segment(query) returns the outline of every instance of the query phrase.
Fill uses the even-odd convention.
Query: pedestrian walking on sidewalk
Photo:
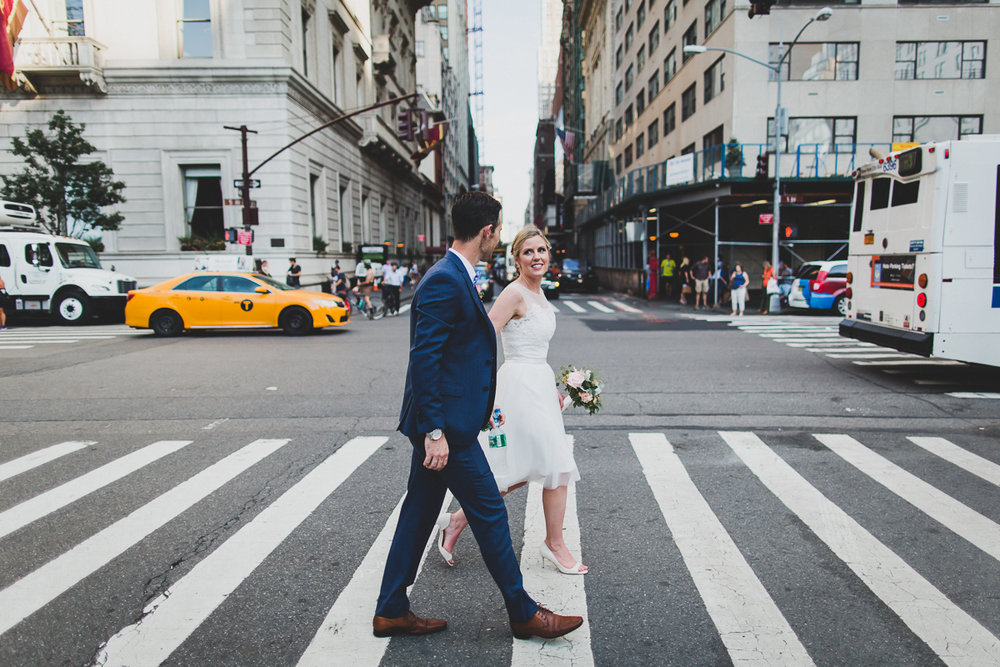
[[[740,315],[744,315],[749,277],[743,268],[741,263],[737,262],[730,277],[730,281],[732,298],[732,316]]]

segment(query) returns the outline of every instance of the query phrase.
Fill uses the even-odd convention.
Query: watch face
[[[441,429],[435,429],[427,435],[433,440],[439,440],[443,434]]]

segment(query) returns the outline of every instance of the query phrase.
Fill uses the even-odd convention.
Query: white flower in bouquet
[[[602,407],[600,398],[603,386],[597,379],[593,371],[586,369],[579,369],[574,366],[561,368],[560,379],[569,398],[575,407],[585,407],[591,415],[595,413]]]

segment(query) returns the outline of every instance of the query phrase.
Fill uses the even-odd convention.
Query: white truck
[[[52,315],[63,324],[78,324],[88,321],[95,314],[104,314],[114,317],[122,317],[128,291],[137,287],[135,279],[117,272],[103,269],[94,251],[88,243],[79,239],[48,234],[39,224],[33,206],[0,200],[0,274],[9,296],[8,310]]]

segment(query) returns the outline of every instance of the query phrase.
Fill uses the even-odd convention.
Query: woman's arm
[[[501,293],[495,301],[488,314],[496,332],[500,332],[511,319],[523,317],[526,311],[526,305],[524,297],[512,282]]]

